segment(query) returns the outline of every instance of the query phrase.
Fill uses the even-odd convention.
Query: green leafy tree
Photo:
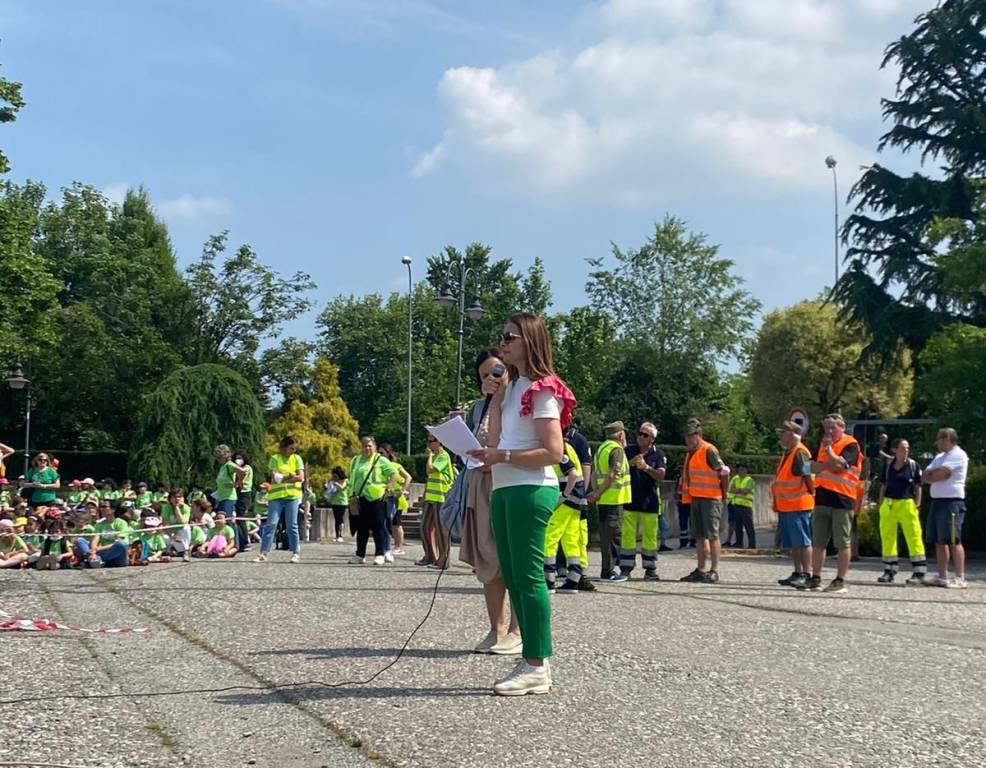
[[[923,400],[927,411],[935,416],[941,425],[948,425],[957,429],[967,450],[981,459],[986,457],[986,329],[964,324],[953,324],[936,333],[921,352],[919,360],[921,371],[916,384],[916,396]]]
[[[0,77],[0,124],[15,121],[18,111],[26,105],[21,94],[22,84]],[[8,157],[0,150],[0,174],[8,172],[10,168]]]
[[[615,323],[610,316],[591,307],[576,307],[568,312],[551,318],[551,324],[556,370],[573,391],[579,403],[574,417],[580,431],[587,435],[600,435],[607,420],[599,409],[604,388],[609,384],[611,375],[621,361],[621,349],[614,342],[616,335]]]
[[[333,467],[338,465],[347,468],[349,459],[359,450],[359,425],[352,416],[341,394],[338,379],[338,368],[329,361],[320,358],[315,361],[308,379],[301,385],[293,386],[289,392],[289,399],[268,427],[266,446],[269,455],[275,452],[281,439],[288,434],[293,436],[299,441],[299,450],[310,473],[311,486],[317,493],[328,479]]]
[[[523,278],[520,285],[520,300],[518,309],[543,317],[552,304],[552,295],[550,282],[546,279],[543,260],[539,256],[534,259],[531,269]]]
[[[899,175],[878,163],[868,168],[852,191],[857,210],[847,221],[843,233],[852,246],[846,255],[850,265],[836,287],[836,296],[872,334],[872,351],[893,355],[900,340],[916,351],[938,330],[953,321],[986,327],[983,300],[971,301],[960,284],[949,277],[949,265],[971,256],[966,239],[943,237],[942,221],[965,231],[982,233],[986,214],[979,184],[986,174],[986,10],[982,0],[947,0],[917,18],[913,31],[887,47],[882,65],[900,69],[895,98],[882,100],[884,115],[893,125],[882,137],[878,147],[919,152],[922,162],[935,161],[943,170],[940,179],[921,174]],[[975,285],[981,286],[981,265]]]
[[[753,407],[764,424],[775,425],[795,406],[806,407],[814,422],[826,413],[840,411],[848,417],[894,418],[905,412],[910,404],[913,382],[909,351],[899,345],[893,357],[885,360],[863,354],[869,340],[865,328],[851,320],[833,304],[817,300],[804,302],[768,314],[758,334],[750,363]]]
[[[284,369],[280,368],[269,377],[261,353],[263,349],[278,349],[267,358],[269,362],[286,353],[295,355],[294,365],[300,365],[311,350],[294,339],[281,339],[283,326],[304,314],[313,306],[308,294],[316,287],[309,275],[298,271],[284,278],[261,261],[246,243],[227,256],[228,231],[209,237],[199,260],[186,269],[186,279],[192,298],[182,319],[194,332],[188,354],[193,363],[213,362],[226,364],[241,372],[251,382],[262,401],[266,401],[272,389],[276,390]]]
[[[213,454],[214,447],[222,442],[253,456],[261,456],[265,441],[265,422],[263,409],[246,379],[229,367],[213,364],[180,368],[167,376],[142,404],[133,435],[130,458],[131,465],[140,476],[184,487],[194,482],[213,488],[217,470]]]
[[[618,331],[625,340],[646,345],[659,357],[687,354],[696,360],[714,364],[733,358],[753,328],[753,319],[761,306],[742,286],[743,280],[731,272],[735,262],[718,256],[718,246],[708,244],[704,235],[688,232],[683,221],[668,215],[642,247],[624,252],[614,245],[611,253],[616,266],[606,269],[604,259],[590,259],[591,270],[586,290],[594,306],[613,315]]]

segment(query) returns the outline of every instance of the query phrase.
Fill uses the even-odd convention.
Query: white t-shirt
[[[965,485],[968,466],[968,455],[958,445],[947,451],[936,455],[925,471],[945,467],[951,470],[951,476],[947,479],[930,483],[930,493],[932,499],[965,499]]]
[[[522,417],[520,413],[522,396],[533,382],[524,376],[513,382],[508,383],[501,409],[501,434],[498,447],[504,450],[520,450],[536,448],[541,446],[535,427],[535,418],[559,419],[561,410],[558,401],[551,392],[537,392],[532,399],[532,414]],[[557,487],[558,481],[551,466],[535,469],[500,463],[492,466],[493,489],[514,486],[528,485]]]

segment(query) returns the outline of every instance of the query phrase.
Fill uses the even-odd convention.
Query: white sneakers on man
[[[252,559],[252,562],[257,563],[262,563],[267,562],[268,559],[265,554],[262,553]]]
[[[512,672],[494,684],[493,689],[497,695],[506,696],[520,696],[528,694],[549,694],[552,684],[551,674],[548,660],[544,660],[541,666],[532,666],[522,659]]]
[[[295,564],[299,563],[300,561],[300,554],[296,552],[294,553],[293,553],[289,561],[290,563]]]
[[[394,555],[392,551],[387,551],[384,556],[384,561],[387,563],[394,563],[395,561]]]
[[[373,561],[374,565],[383,565],[385,562],[385,557],[381,555],[376,555],[378,556],[375,556]]]

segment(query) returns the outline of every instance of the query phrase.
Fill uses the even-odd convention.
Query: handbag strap
[[[366,475],[363,480],[362,484],[356,494],[357,497],[362,497],[362,493],[368,483],[377,462],[379,458],[379,454],[375,454],[374,458]]]

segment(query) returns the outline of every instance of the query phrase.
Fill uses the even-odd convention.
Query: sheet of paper
[[[472,469],[482,466],[482,462],[468,455],[468,451],[478,449],[482,447],[461,416],[457,416],[437,426],[426,426],[427,430],[441,442],[448,450],[461,457],[465,463],[467,468]]]

